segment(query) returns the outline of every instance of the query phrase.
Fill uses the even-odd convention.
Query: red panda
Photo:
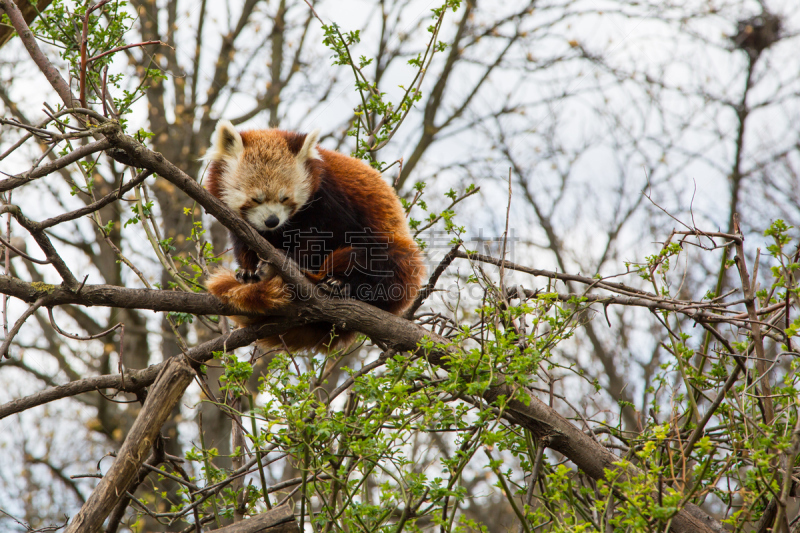
[[[249,223],[269,242],[299,264],[308,279],[317,284],[327,284],[338,294],[354,298],[395,314],[401,314],[414,300],[422,283],[424,270],[421,252],[409,231],[404,212],[394,191],[382,178],[380,173],[358,159],[318,147],[319,130],[306,135],[274,129],[237,132],[229,121],[220,120],[215,130],[212,147],[206,158],[210,163],[207,179],[208,190]],[[240,268],[237,273],[224,269],[217,270],[208,280],[208,290],[221,300],[247,312],[261,312],[278,308],[291,301],[291,294],[281,278],[238,238],[231,234],[234,253]],[[326,351],[347,346],[355,339],[356,332],[333,332],[332,324],[318,323],[292,329],[281,335],[260,340],[264,348],[285,347],[291,350],[315,349]],[[239,326],[254,322],[243,317],[234,317]]]

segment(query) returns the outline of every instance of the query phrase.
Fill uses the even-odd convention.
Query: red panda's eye
[[[256,196],[255,196],[251,198],[253,202],[255,202],[256,204],[260,204],[264,201],[262,199]]]
[[[288,201],[289,199],[289,197],[287,196],[283,196],[280,200],[281,203],[284,203]]]

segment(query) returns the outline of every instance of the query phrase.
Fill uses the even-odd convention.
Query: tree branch
[[[294,515],[292,511],[292,506],[287,503],[281,506],[260,514],[238,523],[218,529],[213,530],[208,533],[289,533],[299,531]]]
[[[66,533],[88,532],[93,533],[99,530],[106,518],[132,481],[146,458],[164,423],[194,377],[194,372],[183,356],[168,360],[157,379],[124,442],[114,462],[80,510],[67,527]]]
[[[61,99],[67,107],[73,107],[73,102],[77,100],[72,94],[68,84],[61,76],[60,71],[52,65],[39,47],[33,34],[29,28],[22,13],[13,0],[0,0],[0,6],[6,13],[27,50],[39,69],[56,91]]]
[[[57,400],[103,389],[115,389],[123,392],[136,393],[151,385],[167,363],[163,362],[138,370],[129,370],[122,374],[101,375],[75,381],[55,387],[0,405],[0,420],[11,415]],[[277,322],[239,329],[226,336],[221,336],[193,348],[187,352],[186,357],[200,365],[214,357],[214,352],[229,351],[252,343],[259,338],[281,332],[291,326],[297,324],[296,320],[287,319]]]
[[[111,147],[111,143],[106,139],[103,139],[86,145],[80,146],[64,156],[49,163],[29,171],[19,176],[6,179],[0,181],[0,192],[5,192],[52,173],[65,167],[87,156],[107,149]]]

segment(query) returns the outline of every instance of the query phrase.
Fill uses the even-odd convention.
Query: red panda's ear
[[[212,146],[206,159],[213,160],[222,160],[228,158],[238,159],[243,150],[243,143],[241,135],[238,133],[231,122],[227,120],[220,120],[217,124],[212,141]]]
[[[320,157],[319,153],[316,147],[319,139],[320,131],[321,130],[317,129],[306,135],[303,145],[296,156],[299,163],[303,164],[309,159],[319,159]]]

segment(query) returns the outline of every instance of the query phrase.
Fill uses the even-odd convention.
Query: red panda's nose
[[[278,226],[280,221],[278,217],[274,214],[271,214],[264,222],[265,226],[269,229],[273,229]]]

